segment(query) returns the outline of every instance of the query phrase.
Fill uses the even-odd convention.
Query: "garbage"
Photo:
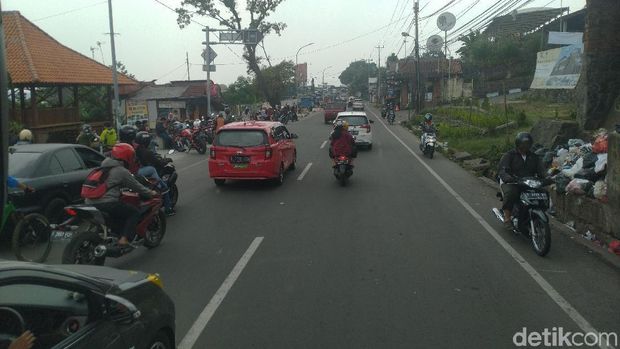
[[[606,170],[607,164],[608,155],[607,153],[603,153],[601,154],[597,154],[597,162],[596,160],[594,169],[596,173],[600,173]]]
[[[544,165],[548,167],[549,166],[552,164],[554,156],[555,153],[550,151],[549,151],[545,153],[542,159]]]
[[[607,201],[607,186],[606,181],[602,180],[598,180],[594,185],[593,190],[593,194],[594,198],[595,198],[602,201]]]
[[[565,226],[574,231],[575,231],[575,222],[573,221],[569,221],[565,223]]]
[[[597,239],[595,234],[594,234],[589,230],[581,236],[583,237],[583,238],[590,241],[596,241]]]
[[[564,175],[560,174],[555,177],[556,188],[556,192],[560,194],[564,194],[567,192],[566,189],[567,186],[570,182],[571,180],[572,179]]]
[[[586,143],[583,140],[579,139],[569,139],[568,144],[569,147],[577,147],[581,146]]]
[[[584,195],[589,192],[592,188],[593,187],[593,183],[586,179],[582,179],[576,178],[572,180],[571,180],[567,186],[566,189],[567,192],[570,193],[577,195]]]
[[[610,252],[620,256],[620,240],[614,240],[609,243],[608,250]]]
[[[590,181],[595,182],[599,179],[600,176],[595,172],[594,168],[584,168],[574,174],[574,178],[585,179]]]
[[[583,158],[579,158],[572,167],[563,170],[562,173],[563,174],[568,177],[573,178],[576,173],[580,171],[583,167]]]
[[[608,138],[607,134],[605,134],[597,137],[592,147],[592,152],[599,154],[602,153],[607,153],[608,151]]]
[[[590,169],[594,168],[596,163],[598,159],[598,155],[590,152],[590,153],[585,154],[583,157],[583,168],[586,169]]]

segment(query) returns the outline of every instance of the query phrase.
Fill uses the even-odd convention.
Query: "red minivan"
[[[261,180],[270,179],[279,184],[283,183],[285,171],[294,169],[296,165],[296,147],[293,139],[297,138],[296,134],[290,133],[281,122],[255,121],[249,122],[236,122],[225,125],[219,129],[210,150],[209,167],[210,177],[214,179],[216,185],[223,185],[227,179],[238,180]]]

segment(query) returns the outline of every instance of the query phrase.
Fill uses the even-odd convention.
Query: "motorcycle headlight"
[[[539,180],[532,179],[528,179],[523,182],[526,186],[527,186],[534,189],[538,189],[538,188],[542,187],[542,182]]]

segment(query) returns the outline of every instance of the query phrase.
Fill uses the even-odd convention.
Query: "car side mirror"
[[[293,133],[291,133],[290,136],[291,139],[295,139],[299,138],[297,134]]]
[[[375,123],[375,121],[371,119],[368,121],[371,123]]]
[[[131,302],[126,299],[112,294],[105,295],[105,298],[108,304],[106,308],[109,317],[112,321],[122,323],[130,323],[136,320],[141,317],[141,313],[139,309]]]

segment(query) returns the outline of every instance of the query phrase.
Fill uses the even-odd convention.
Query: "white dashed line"
[[[299,181],[303,180],[303,179],[308,172],[312,165],[312,163],[308,163],[302,172],[297,179]]]
[[[323,149],[327,143],[327,140],[326,140],[321,144],[320,149]]]

